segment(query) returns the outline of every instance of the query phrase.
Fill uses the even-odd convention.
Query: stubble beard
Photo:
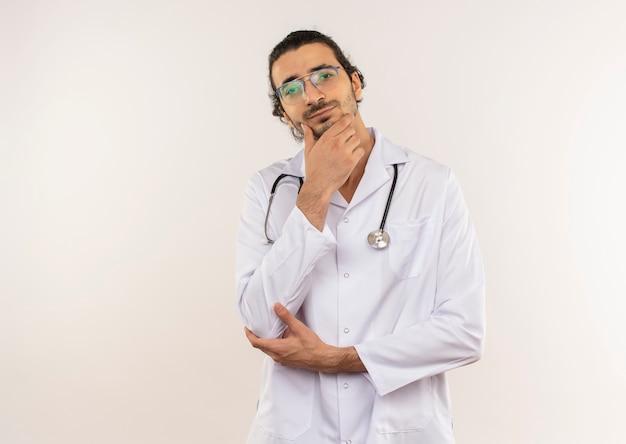
[[[342,103],[336,100],[325,102],[321,102],[313,106],[303,114],[303,121],[299,122],[301,124],[311,116],[323,109],[330,106],[338,106],[343,105],[343,108],[349,112],[354,116],[356,116],[358,110],[358,106],[353,89],[350,94],[346,96]],[[310,128],[312,129],[315,140],[317,140],[329,129],[336,123],[336,120],[331,120],[331,116],[321,121],[322,125],[318,129]],[[301,137],[304,136],[302,131],[300,130],[301,126],[297,124],[296,130]],[[337,119],[341,117],[340,115]]]

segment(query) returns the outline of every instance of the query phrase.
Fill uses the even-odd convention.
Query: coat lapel
[[[404,151],[387,139],[378,131],[374,129],[370,129],[375,139],[375,143],[364,172],[364,174],[350,203],[350,207],[354,207],[393,179],[393,164],[399,164],[407,162],[408,158]]]
[[[405,152],[398,146],[389,141],[384,135],[374,128],[369,128],[370,133],[375,139],[375,143],[367,163],[363,176],[351,201],[349,206],[353,207],[357,205],[394,178],[392,164],[401,164],[407,162],[408,158]],[[305,178],[304,152],[301,150],[282,168],[282,173]],[[345,206],[345,201],[337,191],[331,201],[335,204]]]

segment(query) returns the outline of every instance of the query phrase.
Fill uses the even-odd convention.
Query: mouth
[[[322,119],[327,118],[334,109],[335,107],[333,106],[329,106],[331,107],[324,108],[316,112],[308,118],[310,119],[308,120],[318,119]]]

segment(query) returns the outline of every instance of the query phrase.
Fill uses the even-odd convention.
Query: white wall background
[[[267,98],[266,57],[273,45],[294,28],[316,28],[333,36],[364,72],[368,83],[361,111],[367,124],[376,126],[393,140],[453,167],[461,181],[478,230],[488,276],[488,342],[483,361],[451,373],[458,444],[624,444],[623,416],[626,411],[626,233],[626,25],[626,4],[620,0],[317,1],[84,0],[0,0],[0,444],[186,444],[243,442],[255,405],[260,354],[247,345],[234,305],[234,243],[244,183],[254,170],[297,151],[287,131],[271,115]]]

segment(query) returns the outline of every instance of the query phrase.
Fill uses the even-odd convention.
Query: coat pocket
[[[315,373],[284,367],[273,362],[269,369],[267,382],[262,391],[257,412],[257,423],[264,433],[274,437],[289,440],[296,439],[311,427],[314,391],[316,386]]]
[[[375,400],[372,420],[374,428],[379,434],[420,431],[426,427],[433,417],[434,403],[433,397],[432,378],[427,377],[394,391]]]
[[[433,225],[429,215],[418,220],[412,220],[401,224],[397,223],[390,223],[388,226],[390,236],[389,251],[389,261],[390,267],[395,275],[399,279],[404,279],[417,277],[421,275],[432,243],[433,235]]]

